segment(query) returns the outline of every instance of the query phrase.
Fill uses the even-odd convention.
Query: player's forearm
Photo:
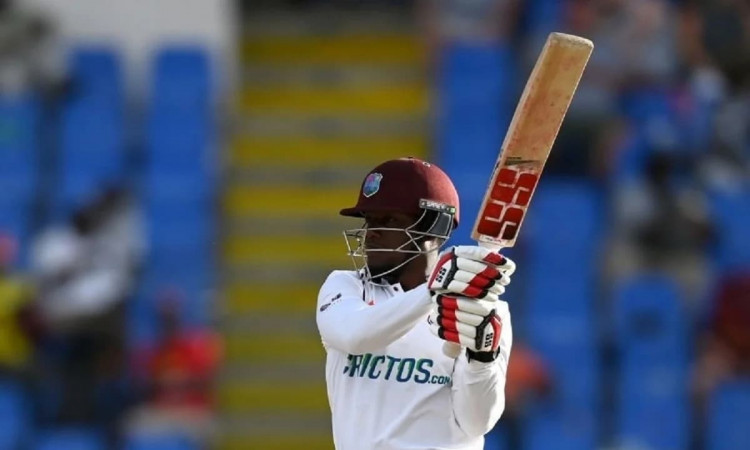
[[[504,387],[505,383],[505,373],[498,360],[492,363],[483,363],[474,361],[464,366],[462,370],[454,375],[453,400],[454,413],[459,426],[468,436],[476,437],[484,435],[492,429],[503,413],[505,405]],[[461,358],[466,358],[462,354]]]
[[[404,335],[413,328],[417,320],[423,320],[429,312],[431,305],[429,294],[424,284],[412,290],[393,297],[387,301],[370,306],[360,300],[350,301],[344,299],[317,313],[318,326],[324,342],[329,346],[351,354],[358,354],[378,350],[390,344]]]
[[[503,413],[505,406],[505,384],[513,337],[510,313],[506,308],[499,312],[503,326],[501,335],[498,355],[493,362],[485,363],[478,361],[468,361],[466,355],[461,355],[456,363],[452,393],[454,413],[459,426],[468,435],[474,437],[484,435],[492,429]]]

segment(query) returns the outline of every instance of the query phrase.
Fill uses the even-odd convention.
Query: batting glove
[[[452,293],[461,296],[480,299],[487,298],[492,298],[496,299],[505,292],[505,288],[510,282],[510,277],[515,270],[515,262],[493,251],[477,246],[456,246],[450,248],[441,254],[429,278],[428,289],[435,293]]]
[[[498,303],[481,300],[438,295],[433,298],[434,302],[429,318],[430,328],[433,334],[446,341],[455,343],[467,348],[469,358],[484,362],[494,361],[498,353],[502,323],[494,308]]]

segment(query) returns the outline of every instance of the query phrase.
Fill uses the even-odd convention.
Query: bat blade
[[[493,248],[512,247],[515,243],[532,196],[584,70],[593,49],[593,43],[588,39],[561,33],[551,33],[548,38],[523,91],[502,146],[472,232],[472,237],[481,246]],[[461,348],[457,343],[446,342],[443,347],[444,354],[453,358],[458,357]]]
[[[510,247],[514,245],[531,199],[560,128],[593,48],[593,43],[585,38],[561,33],[550,33],[524,89],[508,130],[472,232],[472,238],[482,245],[490,247]]]

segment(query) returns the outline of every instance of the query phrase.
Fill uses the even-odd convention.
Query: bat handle
[[[443,343],[443,354],[448,357],[452,359],[458,358],[461,353],[462,348],[459,344],[447,341]],[[481,247],[487,248],[496,251],[498,251],[503,247],[480,241],[477,244]]]

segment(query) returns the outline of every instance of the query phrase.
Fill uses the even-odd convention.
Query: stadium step
[[[410,33],[379,33],[375,34],[351,32],[339,35],[312,35],[248,36],[241,48],[241,55],[245,64],[287,64],[292,67],[303,65],[325,65],[329,66],[344,65],[380,65],[421,64],[424,53],[417,39]]]
[[[408,136],[374,137],[367,139],[352,137],[279,136],[271,137],[245,135],[239,136],[230,154],[230,167],[264,167],[281,165],[307,168],[324,167],[344,167],[351,170],[353,168],[368,170],[384,158],[394,158],[406,155],[424,155],[428,144],[423,135]]]
[[[232,235],[228,237],[224,244],[223,260],[230,264],[239,264],[256,262],[260,263],[275,264],[281,266],[285,265],[317,263],[326,265],[339,266],[347,263],[348,259],[343,249],[343,240],[338,233],[324,238],[320,237],[313,239],[307,236],[268,235]]]
[[[290,220],[301,218],[322,218],[333,215],[337,215],[340,209],[356,202],[358,186],[338,186],[330,187],[302,186],[289,184],[282,186],[253,186],[241,185],[229,186],[224,198],[224,210],[227,217],[231,219],[247,216],[283,218]]]
[[[407,84],[370,87],[362,86],[354,88],[330,87],[286,86],[288,85],[251,87],[244,88],[240,100],[240,108],[244,111],[252,111],[256,113],[282,114],[286,116],[302,115],[331,116],[381,116],[390,114],[411,115],[427,112],[427,92],[421,83],[405,83]]]
[[[262,315],[269,312],[278,311],[279,307],[279,297],[283,295],[284,299],[284,307],[292,311],[309,311],[313,309],[315,304],[314,300],[317,296],[321,283],[302,283],[291,280],[283,285],[274,283],[244,282],[239,281],[227,284],[224,290],[225,295],[224,314],[251,315]]]
[[[308,23],[295,14],[276,11],[249,28],[241,46],[243,82],[236,105],[239,113],[227,155],[228,167],[222,205],[224,232],[221,255],[223,267],[223,301],[219,311],[227,355],[218,394],[222,417],[220,448],[295,449],[331,449],[330,412],[324,383],[325,353],[314,321],[319,287],[331,270],[352,268],[341,230],[360,226],[360,221],[338,217],[339,209],[355,204],[361,179],[371,167],[384,160],[404,156],[425,157],[429,143],[427,137],[429,98],[420,44],[400,16],[377,15],[372,26],[366,25],[370,17],[356,11],[336,22],[336,15],[312,13]]]

